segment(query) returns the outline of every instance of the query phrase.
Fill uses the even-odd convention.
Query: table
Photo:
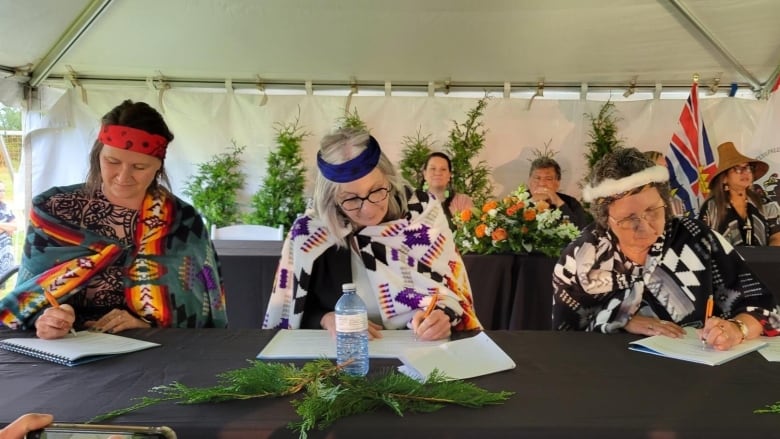
[[[780,303],[780,247],[757,247],[737,246],[736,250],[743,258],[753,270],[754,272],[774,294],[777,301]]]
[[[463,260],[470,278],[476,310],[479,318],[485,329],[550,329],[552,295],[551,280],[555,259],[540,255],[464,255]],[[232,329],[261,328],[271,292],[282,245],[281,241],[213,240],[220,260],[222,275],[226,293],[229,324]]]
[[[431,414],[407,414],[401,418],[387,410],[341,419],[325,432],[311,431],[311,438],[397,438],[428,437],[467,438],[671,438],[777,438],[780,415],[752,415],[752,410],[780,400],[780,363],[769,363],[757,351],[720,366],[712,367],[629,351],[626,344],[637,337],[627,334],[606,335],[597,333],[542,331],[490,331],[486,332],[515,360],[516,369],[473,379],[474,384],[492,391],[510,390],[516,393],[505,404],[478,409],[450,406]],[[159,347],[70,368],[0,350],[0,382],[2,386],[1,425],[26,411],[51,412],[60,421],[82,421],[111,410],[126,407],[153,387],[177,381],[192,386],[214,385],[216,373],[246,366],[272,336],[273,331],[222,329],[149,329],[128,331],[122,334],[163,344]],[[185,406],[167,403],[118,417],[110,422],[120,424],[167,425],[176,430],[180,438],[286,438],[295,436],[285,425],[298,418],[288,400],[280,398]],[[372,360],[372,374],[399,363],[394,360]],[[0,339],[20,334],[0,331]]]
[[[552,274],[557,259],[538,254],[526,255],[505,254],[499,255],[478,255],[466,254],[463,258],[469,277],[476,310],[484,329],[493,330],[507,329],[514,330],[528,329],[539,330],[551,330],[552,300]]]
[[[546,330],[551,328],[552,286],[552,273],[557,259],[541,255],[480,255],[466,254],[463,258],[471,283],[476,312],[484,328],[490,330],[523,330],[527,329]],[[282,245],[281,241],[244,241],[214,240],[215,247],[219,255],[226,292],[229,324],[232,329],[261,328],[270,295]],[[780,273],[778,262],[780,258],[780,248],[770,247],[737,247],[738,251],[760,278],[774,293],[780,303]]]
[[[219,258],[223,282],[226,293],[227,309],[229,326],[234,329],[261,328],[273,285],[275,273],[281,252],[283,241],[218,240],[213,240]]]

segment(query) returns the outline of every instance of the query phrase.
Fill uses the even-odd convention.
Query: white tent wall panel
[[[88,166],[88,154],[97,132],[100,117],[124,99],[146,102],[162,111],[176,138],[169,148],[165,164],[175,193],[184,198],[183,189],[187,180],[197,170],[197,165],[226,150],[233,138],[238,145],[245,145],[243,170],[247,175],[247,183],[240,196],[240,203],[246,208],[252,194],[259,188],[265,175],[267,155],[275,148],[275,124],[290,123],[299,117],[299,127],[312,134],[304,140],[304,158],[308,171],[307,192],[311,191],[319,140],[335,126],[343,115],[347,98],[342,96],[270,96],[265,106],[259,106],[260,96],[256,93],[195,89],[172,89],[164,92],[161,99],[158,91],[144,88],[106,89],[94,88],[87,91],[87,103],[83,102],[80,89],[61,90],[42,87],[40,103],[62,94],[54,103],[31,109],[26,118],[29,127],[26,154],[32,154],[27,198],[52,186],[84,181]],[[579,183],[586,170],[584,155],[590,124],[587,114],[597,114],[603,102],[575,100],[536,100],[529,105],[528,99],[489,99],[482,121],[487,132],[485,148],[480,156],[493,170],[497,196],[504,195],[526,181],[534,151],[549,143],[563,169],[562,190],[579,197]],[[477,99],[441,97],[369,97],[353,96],[350,105],[368,125],[392,161],[397,163],[402,157],[402,141],[405,136],[430,135],[437,149],[443,149],[454,121],[463,122],[468,111],[476,105]],[[620,136],[626,144],[643,150],[654,149],[666,151],[684,102],[680,100],[649,100],[616,103]],[[730,98],[700,99],[704,118],[713,148],[725,140],[733,141],[740,147],[748,145],[766,102]]]

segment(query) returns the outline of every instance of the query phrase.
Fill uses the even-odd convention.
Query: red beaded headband
[[[161,135],[153,134],[143,130],[121,125],[106,125],[101,128],[98,139],[102,144],[150,155],[161,159],[165,159],[166,150],[168,143],[167,139]]]

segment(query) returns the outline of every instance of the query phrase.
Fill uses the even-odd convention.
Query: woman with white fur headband
[[[668,169],[656,164],[635,148],[619,148],[605,156],[592,170],[583,191],[583,199],[589,203],[594,220],[562,253],[553,273],[553,329],[558,330],[581,330],[608,333],[624,331],[637,334],[681,337],[688,328],[699,328],[702,339],[716,349],[726,350],[746,340],[763,335],[776,336],[780,329],[780,309],[771,293],[724,238],[696,219],[671,217]],[[715,304],[712,318],[705,318],[708,299],[711,295]]]

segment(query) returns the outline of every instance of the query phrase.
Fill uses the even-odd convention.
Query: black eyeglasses
[[[646,221],[652,225],[652,223],[659,220],[663,217],[665,210],[662,210],[667,206],[663,203],[662,205],[647,209],[641,216],[632,215],[628,217],[618,220],[610,216],[608,217],[613,220],[618,228],[624,230],[636,230],[639,226],[642,220]]]
[[[377,204],[383,201],[388,197],[390,190],[389,188],[379,188],[368,193],[366,197],[357,196],[341,201],[340,205],[344,211],[355,211],[362,208],[364,201],[368,201],[373,204]]]

